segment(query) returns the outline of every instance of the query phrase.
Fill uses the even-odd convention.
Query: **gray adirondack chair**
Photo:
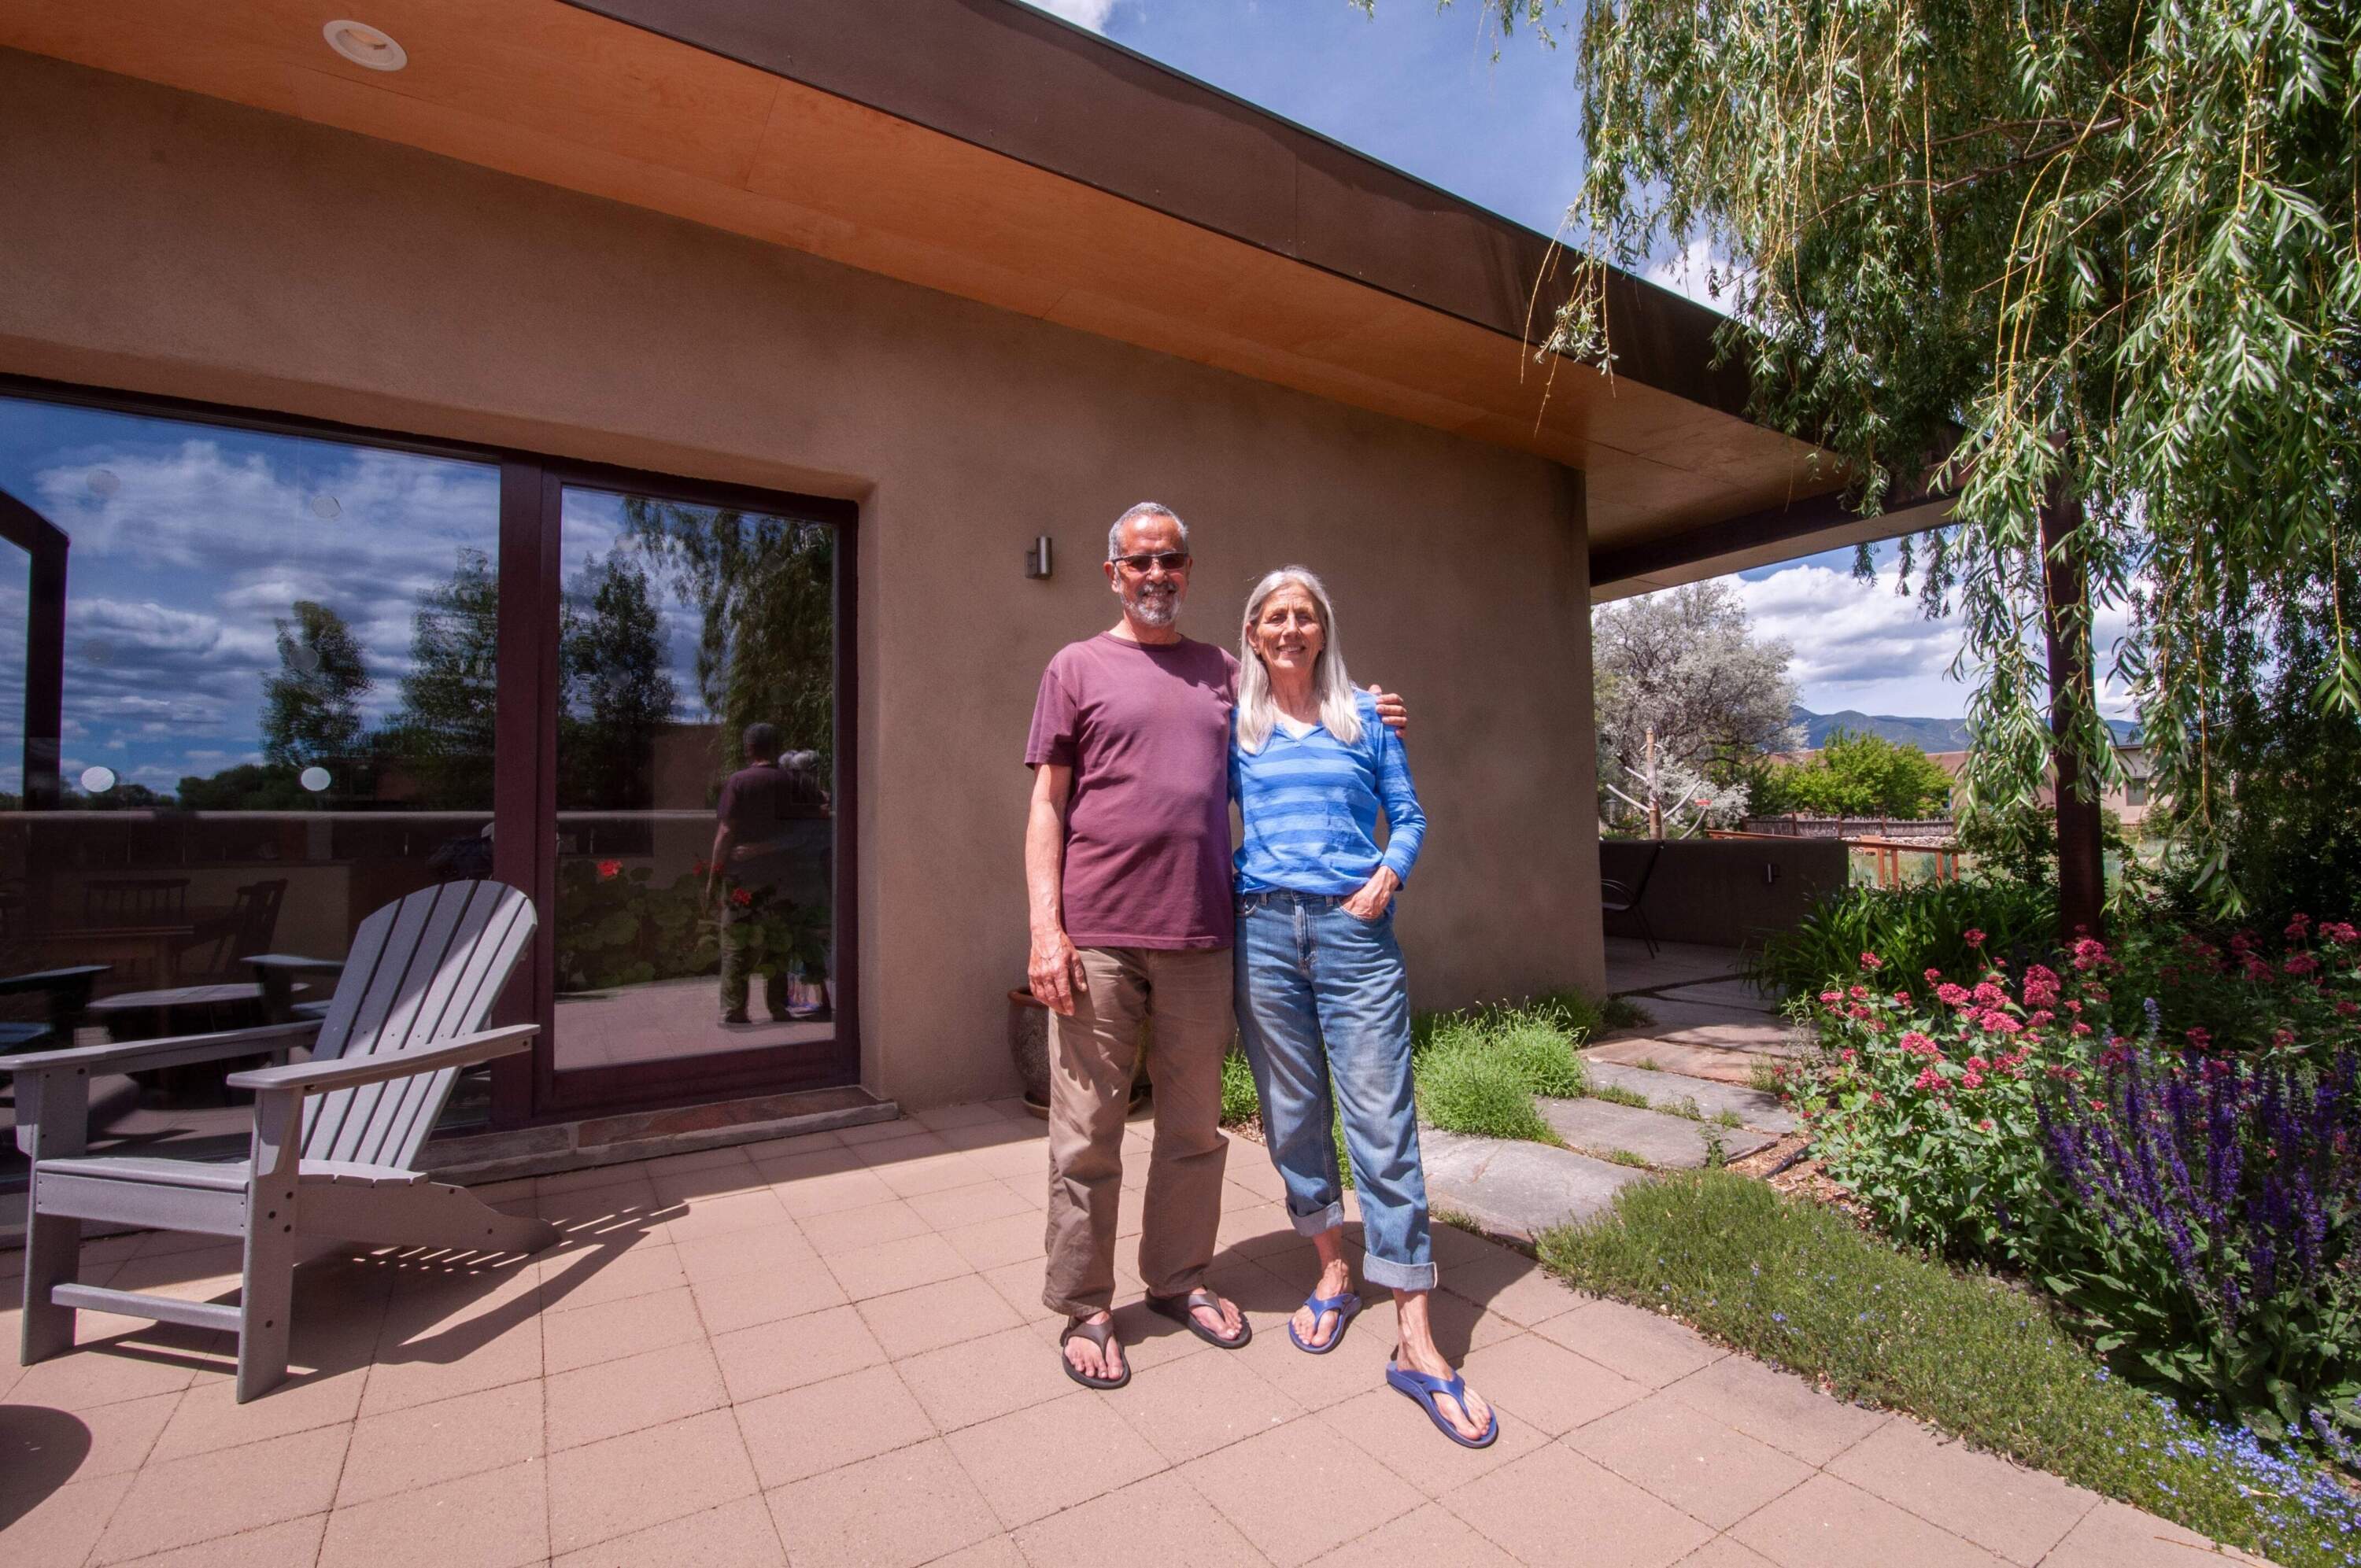
[[[462,1189],[427,1180],[416,1159],[460,1069],[527,1048],[538,1025],[486,1029],[486,1018],[532,938],[536,917],[525,895],[495,881],[464,881],[427,888],[374,912],[360,926],[325,1017],[214,1034],[64,1049],[0,1059],[17,1078],[18,1145],[30,1160],[21,1365],[71,1349],[80,1308],[232,1332],[238,1339],[236,1398],[243,1403],[274,1386],[286,1376],[294,1266],[337,1242],[529,1255],[557,1240],[555,1226],[496,1212]],[[92,1157],[84,1154],[90,1076],[267,1053],[276,1065],[230,1075],[227,1083],[255,1092],[251,1156],[217,1163],[150,1157]],[[79,1284],[79,1243],[84,1220],[243,1238],[243,1288],[236,1305],[181,1300]],[[312,1059],[289,1065],[289,1051],[308,1043]]]

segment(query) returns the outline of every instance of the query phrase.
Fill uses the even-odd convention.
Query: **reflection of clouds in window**
[[[0,398],[0,486],[26,499],[72,539],[65,666],[67,731],[82,749],[113,753],[131,740],[135,763],[110,762],[124,777],[170,791],[182,774],[207,774],[259,759],[259,710],[266,681],[281,671],[273,620],[289,618],[298,599],[327,605],[346,622],[373,681],[358,706],[372,729],[391,717],[411,665],[414,619],[423,597],[451,583],[462,549],[489,550],[497,543],[497,469],[484,465]],[[22,639],[0,652],[0,728],[22,730]],[[0,572],[0,621],[23,625],[22,572]],[[0,760],[0,791],[18,788],[21,735]]]

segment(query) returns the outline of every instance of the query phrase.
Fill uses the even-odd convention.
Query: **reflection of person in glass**
[[[782,754],[776,727],[758,721],[743,731],[742,751],[749,763],[724,781],[716,806],[717,829],[707,875],[706,900],[709,907],[721,890],[719,965],[721,1024],[747,1024],[751,975],[762,973],[769,1015],[777,1022],[791,1018],[789,988],[800,965],[820,970],[825,959],[829,803],[818,781],[818,754],[806,751]]]

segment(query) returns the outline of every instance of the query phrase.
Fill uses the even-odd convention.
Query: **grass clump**
[[[1221,1091],[1221,1119],[1224,1125],[1236,1125],[1258,1120],[1259,1102],[1250,1066],[1243,1052],[1234,1046],[1224,1056],[1222,1065]]]
[[[1707,1170],[1626,1187],[1594,1221],[1543,1235],[1538,1250],[1544,1265],[1576,1287],[1670,1313],[1764,1360],[1828,1384],[1839,1398],[1906,1410],[1952,1433],[2293,1568],[2345,1563],[2361,1513],[2354,1496],[2301,1457],[2263,1448],[2244,1430],[2209,1426],[2118,1380],[2065,1330],[2039,1298],[1994,1279],[1891,1248],[1835,1212],[1726,1173]]]
[[[1648,1161],[1637,1153],[1627,1148],[1617,1148],[1606,1152],[1604,1157],[1609,1162],[1620,1166],[1638,1168],[1648,1168]]]
[[[1648,1109],[1651,1103],[1641,1092],[1612,1084],[1594,1086],[1589,1091],[1589,1097],[1632,1108]]]

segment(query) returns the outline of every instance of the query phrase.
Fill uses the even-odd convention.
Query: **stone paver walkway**
[[[254,1404],[233,1404],[222,1337],[83,1314],[82,1349],[27,1370],[0,1364],[0,1560],[16,1568],[154,1564],[752,1564],[1578,1563],[1604,1568],[1967,1564],[2089,1568],[2178,1561],[2197,1538],[2049,1477],[1939,1442],[1909,1420],[1849,1407],[1642,1310],[1574,1295],[1515,1253],[1441,1226],[1441,1337],[1504,1413],[1501,1441],[1480,1453],[1454,1449],[1380,1379],[1392,1330],[1381,1299],[1333,1355],[1308,1357],[1288,1344],[1282,1320],[1309,1285],[1308,1253],[1287,1228],[1263,1151],[1234,1145],[1214,1279],[1246,1307],[1259,1332],[1244,1353],[1220,1353],[1140,1308],[1126,1243],[1119,1267],[1137,1376],[1119,1394],[1081,1391],[1057,1370],[1054,1321],[1038,1306],[1044,1177],[1040,1124],[1008,1104],[511,1185],[495,1198],[565,1225],[564,1248],[522,1266],[359,1253],[301,1270],[295,1337],[300,1376]],[[198,1238],[144,1235],[92,1244],[93,1282],[214,1298],[235,1288],[233,1251]],[[1148,1127],[1132,1126],[1125,1234],[1133,1234]]]

